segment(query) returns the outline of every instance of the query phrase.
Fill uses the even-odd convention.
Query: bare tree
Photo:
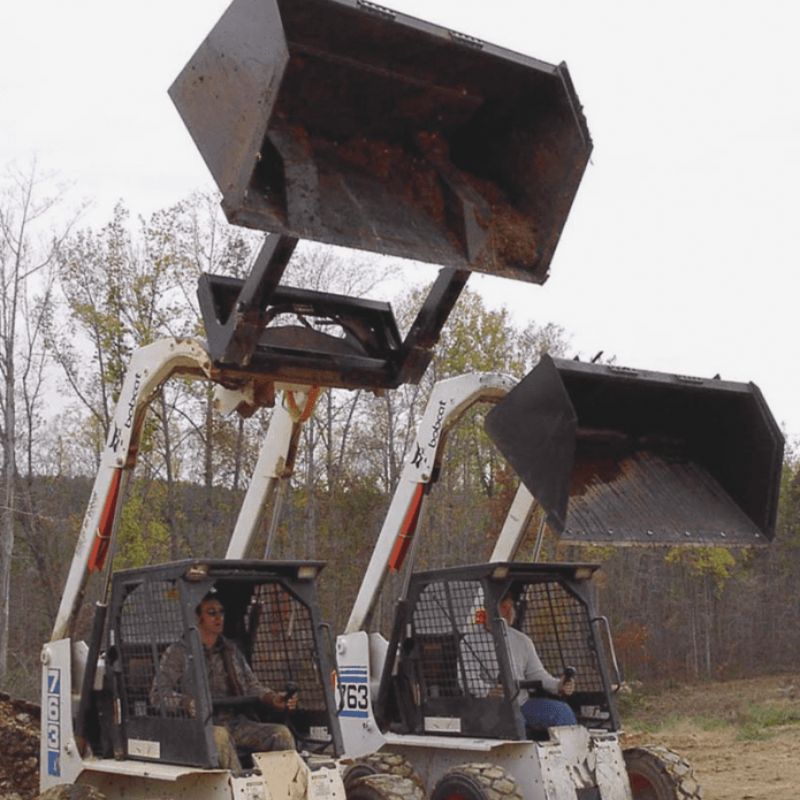
[[[62,223],[59,235],[50,233],[43,241],[36,238],[58,204],[60,197],[52,188],[52,175],[41,174],[34,161],[26,170],[9,166],[4,177],[0,197],[0,407],[2,411],[2,447],[3,459],[2,510],[0,514],[0,683],[5,680],[8,665],[10,579],[18,507],[17,486],[18,475],[17,458],[18,438],[17,397],[23,395],[28,426],[28,454],[32,453],[31,435],[35,411],[41,396],[43,370],[38,347],[41,329],[29,316],[25,327],[23,314],[28,311],[37,280],[46,287],[51,281],[41,278],[54,263],[56,255],[74,220]],[[40,306],[40,313],[47,313],[45,304]],[[27,347],[21,343],[27,339]]]

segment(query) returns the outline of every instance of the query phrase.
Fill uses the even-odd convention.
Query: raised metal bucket
[[[591,139],[565,64],[550,65],[359,0],[234,0],[171,87],[170,94],[223,195],[223,206],[231,222],[276,233],[542,283],[591,151]]]
[[[547,513],[550,524],[565,540],[577,543],[747,545],[765,543],[774,536],[783,452],[783,437],[756,385],[546,358],[488,414],[485,428]]]

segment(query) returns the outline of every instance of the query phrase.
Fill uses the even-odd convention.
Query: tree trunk
[[[3,435],[4,500],[2,518],[0,525],[0,684],[5,683],[8,661],[10,586],[12,558],[14,543],[15,521],[15,487],[16,465],[14,441],[15,427],[14,368],[13,357],[13,340],[13,336],[6,338],[4,345],[6,352],[4,428]]]
[[[306,457],[306,473],[305,477],[307,498],[305,521],[305,545],[300,555],[305,558],[316,558],[316,550],[317,501],[316,492],[316,430],[316,421],[313,415],[303,426],[307,444]],[[295,549],[295,558],[297,554]]]
[[[60,590],[54,583],[54,570],[49,566],[52,559],[50,546],[46,539],[47,524],[40,526],[34,502],[33,474],[29,472],[24,481],[20,482],[20,489],[16,501],[21,510],[20,519],[20,543],[26,547],[37,571],[44,601],[44,608],[49,620],[55,619],[59,604]]]
[[[243,451],[245,441],[244,428],[244,418],[238,415],[237,424],[237,433],[234,458],[234,468],[232,484],[232,488],[234,492],[238,492],[241,478]]]
[[[169,531],[169,544],[170,560],[176,560],[179,556],[178,535],[175,517],[175,484],[173,472],[173,464],[171,440],[169,426],[167,404],[163,388],[160,394],[160,405],[162,428],[164,439],[164,453],[166,485],[165,521]]]
[[[203,552],[209,554],[213,551],[213,465],[214,422],[213,413],[213,389],[209,386],[206,393],[206,410],[204,444],[204,483],[205,505],[202,517],[204,521],[204,540],[202,544]]]

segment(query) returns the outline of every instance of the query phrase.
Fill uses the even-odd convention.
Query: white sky
[[[567,61],[594,140],[594,153],[551,267],[551,279],[542,287],[476,276],[470,282],[494,305],[505,303],[519,320],[556,321],[571,333],[575,351],[588,358],[601,349],[624,365],[758,383],[778,420],[795,436],[800,434],[800,384],[796,304],[799,300],[797,190],[800,183],[799,6],[792,0],[671,0],[667,2],[576,0],[386,0],[394,8],[550,62]],[[102,225],[119,197],[135,212],[146,215],[186,196],[193,189],[212,189],[210,177],[165,90],[227,5],[226,0],[27,0],[0,4],[0,168],[12,161],[24,166],[35,154],[42,169],[54,170],[75,186],[75,195],[95,200],[85,224]]]

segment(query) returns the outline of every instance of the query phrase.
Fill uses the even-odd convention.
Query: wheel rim
[[[629,780],[634,800],[656,800],[655,789],[651,781],[641,774],[635,773],[629,773]]]

